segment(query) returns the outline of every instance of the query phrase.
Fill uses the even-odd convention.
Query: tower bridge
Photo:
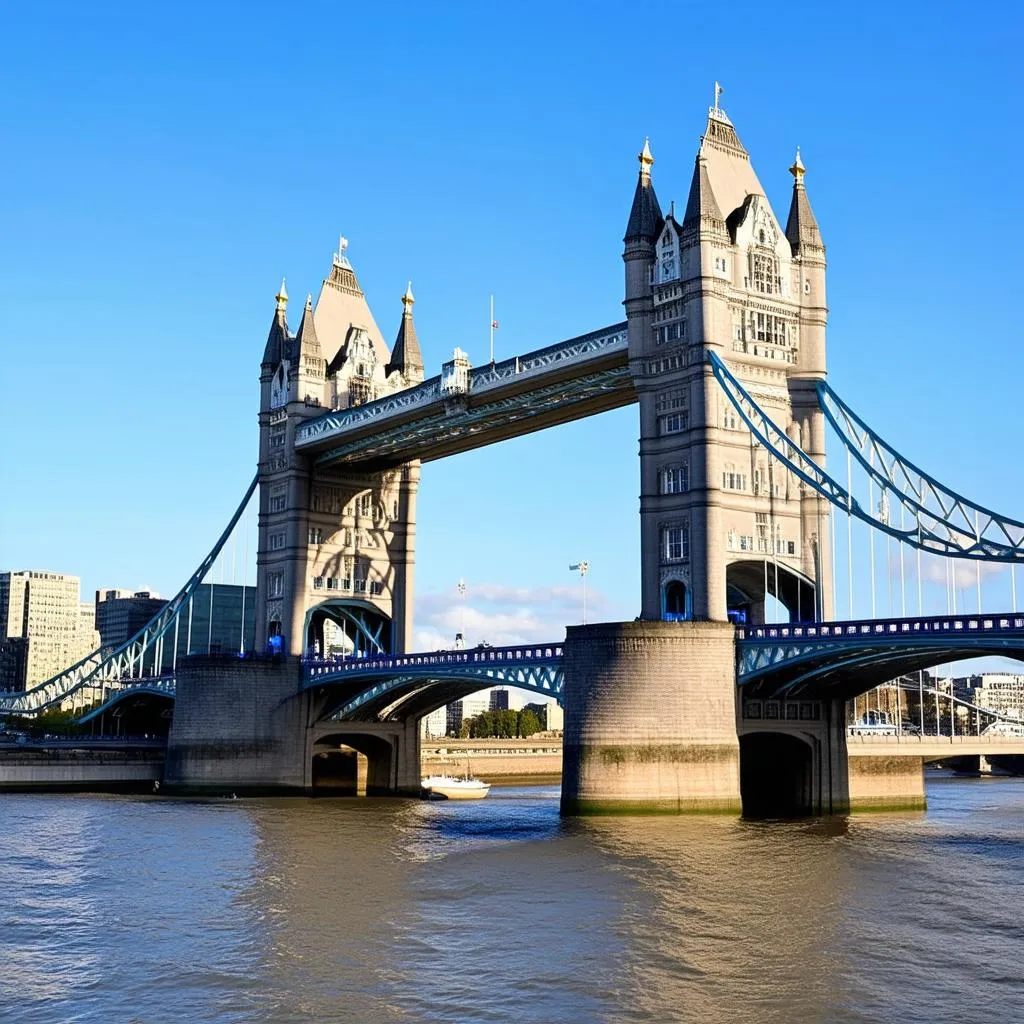
[[[793,807],[820,812],[923,805],[922,755],[904,746],[880,755],[848,757],[844,701],[889,677],[957,658],[996,653],[1024,660],[1024,619],[1015,612],[980,613],[967,615],[919,615],[854,621],[852,522],[913,554],[1014,565],[1024,559],[1024,524],[986,509],[926,474],[865,423],[826,380],[826,252],[796,152],[786,224],[778,218],[731,120],[717,102],[708,112],[681,216],[664,211],[654,191],[651,147],[645,142],[624,238],[626,320],[477,368],[457,348],[438,375],[426,379],[408,285],[393,346],[386,345],[341,239],[315,301],[308,295],[293,333],[284,281],[278,292],[260,367],[258,475],[226,531],[162,614],[116,651],[100,651],[29,693],[0,695],[0,712],[30,714],[79,699],[101,717],[129,699],[135,709],[174,707],[165,781],[183,789],[311,791],[314,759],[344,742],[370,757],[374,792],[413,793],[419,788],[418,718],[454,698],[497,682],[553,696],[565,707],[564,812],[735,811],[764,806],[766,792],[779,791]],[[473,652],[411,652],[418,482],[424,463],[629,404],[639,407],[641,593],[636,621],[571,627],[547,644]],[[196,588],[220,556],[249,499],[258,502],[256,650],[178,658],[178,633],[189,624]],[[850,621],[838,621],[835,564],[839,517],[846,521]],[[838,472],[825,459],[829,443],[846,461]],[[790,621],[768,622],[773,601]]]

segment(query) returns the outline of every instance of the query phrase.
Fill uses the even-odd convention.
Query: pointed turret
[[[657,238],[664,223],[661,209],[654,190],[651,178],[651,168],[654,162],[649,144],[649,140],[645,139],[644,146],[638,157],[640,165],[638,180],[624,239],[625,243],[644,241],[650,242]]]
[[[793,194],[785,233],[791,245],[794,256],[812,253],[819,255],[825,251],[819,228],[809,202],[804,184],[805,169],[798,147],[794,163],[789,169],[794,178]]]
[[[322,361],[322,351],[315,329],[311,294],[308,294],[299,328],[296,337],[297,359],[316,360]]]
[[[385,368],[388,375],[397,370],[408,380],[422,380],[424,368],[422,356],[416,333],[412,309],[415,300],[409,282],[405,293],[402,298],[403,308],[402,319],[390,359]]]
[[[724,229],[724,219],[712,189],[708,171],[708,162],[702,146],[697,155],[682,224],[684,230],[707,228]]]
[[[289,335],[286,316],[288,298],[285,282],[282,278],[281,286],[275,298],[276,306],[274,317],[270,329],[261,365],[273,369],[288,355]]]

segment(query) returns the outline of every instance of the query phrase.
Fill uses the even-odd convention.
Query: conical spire
[[[275,297],[276,305],[274,316],[269,332],[261,365],[275,368],[288,354],[289,335],[286,317],[288,296],[286,291],[285,280],[282,279],[280,289]]]
[[[322,360],[322,350],[315,329],[311,294],[307,296],[301,322],[296,337],[297,356],[300,360],[304,358],[312,360]]]
[[[412,308],[415,301],[411,288],[411,280],[402,298],[403,310],[401,323],[386,371],[388,375],[395,371],[399,371],[408,379],[422,379],[424,369],[422,356],[415,329]]]
[[[809,202],[804,184],[805,169],[798,147],[796,157],[790,171],[794,178],[793,194],[786,229],[786,235],[791,245],[794,255],[803,254],[810,250],[825,250],[818,226]]]
[[[696,158],[687,201],[682,223],[683,229],[698,228],[702,225],[724,227],[724,220],[711,186],[707,160],[702,146]]]
[[[624,239],[626,243],[638,241],[655,241],[665,223],[651,180],[651,170],[654,160],[649,144],[649,140],[645,139],[644,145],[638,156],[640,166],[638,180]]]

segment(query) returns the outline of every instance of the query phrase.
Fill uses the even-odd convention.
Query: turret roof
[[[385,368],[388,375],[396,370],[407,376],[422,375],[424,367],[422,355],[417,336],[413,317],[412,308],[415,301],[409,281],[406,292],[403,296],[403,313],[399,329],[390,359]]]
[[[793,194],[785,234],[791,245],[794,255],[800,254],[809,249],[824,249],[823,241],[804,186],[805,169],[798,148],[794,163],[790,170],[794,177]]]
[[[624,238],[625,242],[640,240],[654,240],[660,234],[664,221],[651,179],[650,169],[654,162],[648,140],[645,140],[644,147],[638,156],[640,167],[637,184]]]

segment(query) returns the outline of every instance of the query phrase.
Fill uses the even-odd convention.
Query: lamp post
[[[582,614],[582,624],[586,625],[586,579],[589,569],[589,563],[584,560],[569,566],[570,571],[578,571],[582,582],[583,613]]]
[[[467,586],[464,579],[460,578],[457,585],[457,589],[460,599],[460,628],[459,637],[462,641],[463,645],[465,644],[465,596],[467,592]]]

